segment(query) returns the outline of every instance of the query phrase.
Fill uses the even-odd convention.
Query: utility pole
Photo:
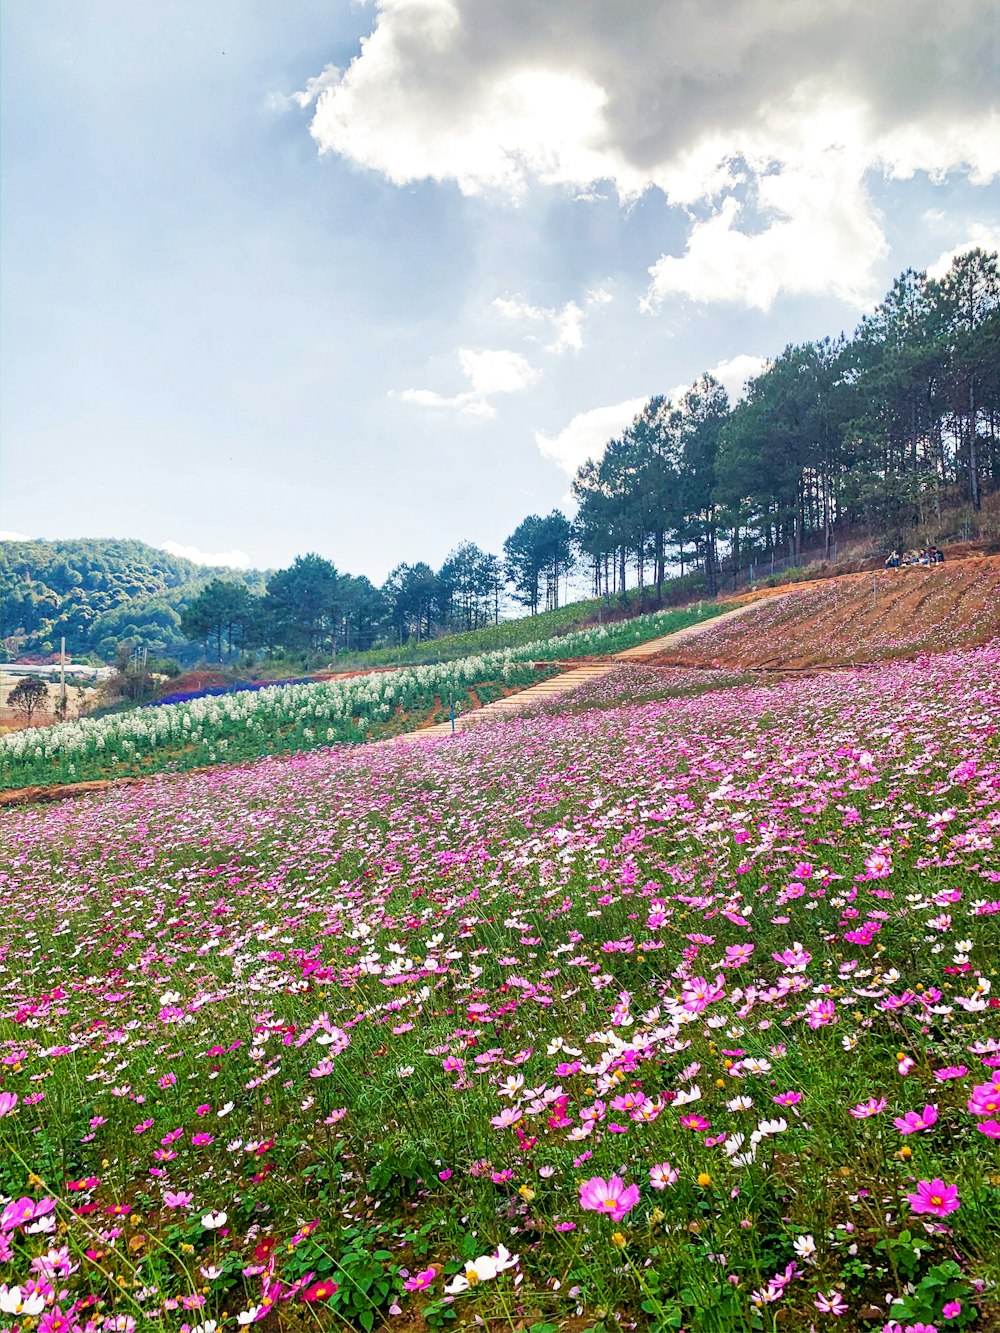
[[[65,670],[65,637],[62,636],[60,642],[60,700],[61,718],[65,721],[67,714],[67,704]]]

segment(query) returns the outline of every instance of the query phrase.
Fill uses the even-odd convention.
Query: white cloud
[[[731,403],[742,397],[746,381],[759,375],[769,363],[768,359],[749,354],[739,354],[732,358],[720,361],[706,372],[718,380],[726,391]],[[675,404],[690,390],[691,384],[687,383],[675,386],[667,396]]]
[[[413,406],[448,410],[476,418],[490,418],[495,416],[495,408],[489,400],[496,395],[522,392],[538,380],[541,372],[532,366],[521,353],[504,349],[488,349],[479,351],[463,348],[458,353],[460,368],[471,386],[468,390],[449,397],[429,389],[408,389],[390,392],[390,397],[397,397]]]
[[[955,258],[977,247],[991,252],[1000,250],[1000,225],[974,223],[968,229],[967,239],[943,253],[927,269],[928,276],[935,279],[941,279],[946,274]]]
[[[550,459],[572,478],[584,462],[601,457],[609,440],[620,435],[647,403],[649,398],[637,398],[579,413],[558,433],[551,436],[542,431],[535,431],[535,441],[543,457]],[[742,396],[746,381],[760,373],[768,365],[767,359],[749,354],[740,354],[718,363],[708,371],[724,386],[732,402]],[[691,385],[684,384],[675,387],[666,397],[676,404]]]
[[[234,550],[212,554],[204,552],[194,546],[186,545],[171,540],[162,542],[161,548],[170,554],[183,558],[200,565],[229,567],[239,569],[248,569],[251,565],[250,557],[244,551]]]
[[[535,431],[535,440],[542,455],[554,462],[569,476],[573,476],[581,465],[591,459],[600,458],[608,441],[621,433],[646,404],[648,398],[636,398],[619,403],[589,410],[575,415],[563,429],[552,437],[541,431]]]
[[[651,283],[642,307],[649,311],[674,294],[700,302],[730,301],[767,311],[779,294],[806,295],[832,294],[855,308],[867,308],[878,295],[880,286],[876,266],[889,249],[864,185],[865,163],[854,150],[818,144],[787,159],[781,170],[766,175],[767,161],[763,154],[753,159],[756,185],[752,193],[757,212],[768,219],[766,227],[750,233],[739,226],[748,210],[730,193],[708,219],[693,222],[683,256],[663,255],[650,269]]]
[[[0,532],[0,541],[17,542],[24,542],[34,540],[27,535],[17,532],[5,530]]]
[[[609,185],[625,203],[658,186],[672,205],[694,208],[684,254],[664,256],[652,266],[647,309],[678,295],[700,301],[734,300],[765,310],[780,293],[830,293],[859,308],[877,295],[875,271],[887,248],[879,215],[865,187],[870,172],[901,180],[923,171],[937,179],[956,172],[979,184],[1000,172],[1000,89],[993,60],[1000,0],[952,0],[945,22],[937,0],[830,0],[826,4],[776,0],[720,0],[712,6],[677,0],[624,8],[595,0],[507,0],[484,7],[473,0],[380,0],[374,30],[345,71],[328,67],[295,96],[312,109],[311,132],[322,151],[340,154],[401,184],[421,180],[452,182],[466,195],[500,194],[516,202],[535,183],[564,187],[572,197],[591,199]]]
[[[512,321],[549,324],[552,340],[544,349],[557,355],[568,350],[580,351],[583,347],[583,330],[584,312],[572,299],[559,309],[538,307],[516,300],[496,298],[492,306],[507,319]]]

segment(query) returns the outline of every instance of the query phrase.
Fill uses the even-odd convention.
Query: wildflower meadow
[[[608,677],[595,703],[491,724],[432,743],[325,749],[167,778],[4,816],[0,937],[0,1326],[52,1333],[356,1328],[561,1330],[882,1330],[905,1333],[997,1327],[1000,1218],[1000,997],[996,994],[1000,907],[1000,650],[996,645],[764,686],[709,680],[719,688],[615,706]]]

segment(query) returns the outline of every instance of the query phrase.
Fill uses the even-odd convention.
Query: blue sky
[[[999,8],[995,0],[958,0],[947,17],[925,0],[816,6],[777,0],[703,7],[679,0],[628,8],[584,0],[385,0],[381,5],[238,3],[150,5],[13,0],[2,8],[2,529],[32,536],[127,536],[275,567],[310,549],[378,580],[399,560],[439,562],[464,537],[495,551],[524,515],[564,503],[573,467],[625,424],[641,402],[714,367],[732,389],[789,341],[851,329],[904,266],[931,267],[959,246],[1000,242]]]

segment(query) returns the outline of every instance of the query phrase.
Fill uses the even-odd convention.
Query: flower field
[[[609,674],[584,683],[572,691],[555,699],[535,704],[525,712],[553,715],[561,713],[620,707],[625,703],[629,704],[689,696],[749,683],[751,673],[743,674],[730,670],[716,670],[709,668],[653,667],[631,663],[616,664]]]
[[[730,1330],[996,1328],[1000,1271],[1000,1009],[995,991],[1000,914],[1000,650],[995,645],[864,671],[647,702],[488,724],[439,744],[331,749],[204,772],[5,816],[3,820],[0,1049],[0,1327],[58,1333],[168,1329],[438,1328],[475,1322],[533,1333],[633,1327],[726,1333]]]
[[[834,662],[857,664],[984,643],[1000,634],[1000,556],[957,561],[937,567],[916,567],[828,579],[794,589],[777,597],[766,597],[743,618],[716,626],[670,653],[665,660],[678,665],[718,665],[737,669],[765,665],[804,666]]]
[[[714,604],[694,609],[653,613],[505,650],[439,663],[342,679],[232,691],[221,695],[211,691],[191,700],[76,721],[0,737],[0,789],[186,769],[375,738],[414,728],[453,698],[461,712],[473,691],[480,704],[546,677],[531,662],[554,662],[563,657],[610,654],[724,612],[725,605]]]

